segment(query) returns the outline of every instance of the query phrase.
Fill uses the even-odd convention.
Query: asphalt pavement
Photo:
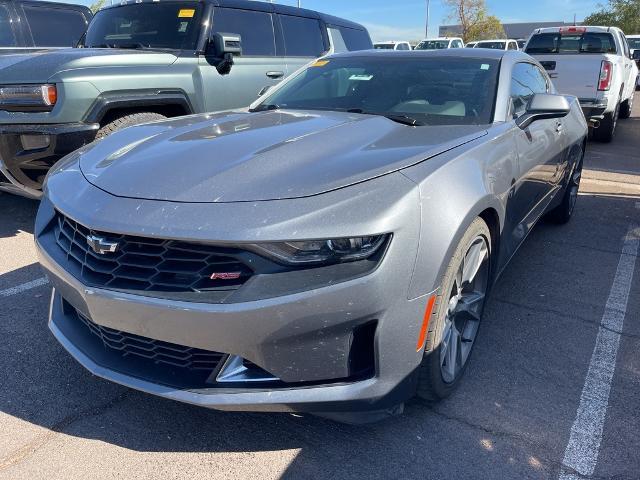
[[[452,398],[434,406],[413,400],[402,415],[378,424],[354,427],[310,416],[216,412],[168,401],[127,389],[91,376],[58,345],[46,327],[50,288],[38,266],[33,245],[32,226],[37,203],[6,194],[0,197],[0,479],[180,479],[309,478],[532,479],[585,478],[640,479],[640,266],[637,261],[640,230],[640,98],[632,119],[622,121],[613,144],[589,143],[583,185],[574,219],[566,226],[539,223],[494,289],[465,381]]]

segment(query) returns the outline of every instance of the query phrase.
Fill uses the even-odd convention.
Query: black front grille
[[[157,365],[167,365],[193,371],[215,372],[226,358],[226,354],[199,349],[156,340],[116,330],[98,325],[76,310],[77,318],[88,328],[90,332],[101,340],[105,348],[119,353],[124,357],[135,357],[145,359]]]
[[[145,292],[193,293],[214,292],[233,292],[242,286],[253,274],[252,269],[241,260],[241,251],[203,244],[161,239],[137,237],[126,235],[111,234],[92,230],[63,215],[58,213],[53,228],[56,243],[66,257],[68,268],[74,275],[88,285],[126,291]],[[117,250],[112,253],[96,253],[87,240],[87,236],[96,236],[108,242],[117,243]]]

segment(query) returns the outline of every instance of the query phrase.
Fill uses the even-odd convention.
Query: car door
[[[561,120],[549,119],[536,121],[523,130],[515,124],[516,119],[525,114],[528,103],[535,94],[550,92],[549,80],[539,67],[531,63],[524,62],[515,64],[512,72],[511,85],[511,113],[514,119],[514,128],[520,174],[520,179],[515,187],[513,200],[514,206],[513,211],[521,228],[520,233],[525,235],[548,205],[559,187],[563,172],[566,137]]]
[[[318,19],[306,17],[284,14],[280,13],[278,16],[282,37],[284,52],[286,59],[288,72],[290,74],[317,58],[325,54],[329,49],[328,41],[322,31],[323,26]]]
[[[255,10],[223,7],[216,7],[214,11],[211,32],[240,34],[242,41],[242,55],[234,56],[234,65],[228,75],[220,75],[211,59],[204,56],[199,59],[199,68],[202,79],[205,111],[217,111],[248,106],[257,98],[259,93],[264,87],[276,85],[286,76],[286,62],[284,57],[276,55],[276,43],[273,13],[257,6]]]

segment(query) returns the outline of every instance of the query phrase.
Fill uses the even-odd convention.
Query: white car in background
[[[465,48],[474,48],[475,46],[478,42],[476,41],[470,41],[472,42],[468,42],[465,46]]]
[[[638,76],[638,67],[632,57],[626,37],[620,28],[591,26],[585,27],[572,26],[537,29],[528,41],[525,52],[537,59],[548,72],[557,90],[561,93],[578,97],[586,118],[596,127],[593,133],[595,139],[604,142],[609,142],[613,139],[619,118],[630,118]]]
[[[415,48],[415,50],[436,50],[456,48],[464,48],[464,43],[462,39],[457,37],[451,38],[438,37],[440,38],[423,39]]]
[[[502,50],[519,50],[518,44],[516,40],[508,39],[496,39],[492,40],[485,40],[477,42],[473,48],[482,48]]]
[[[374,43],[374,48],[384,50],[399,50],[403,51],[412,50],[411,44],[406,41],[389,41],[385,42],[380,42]]]

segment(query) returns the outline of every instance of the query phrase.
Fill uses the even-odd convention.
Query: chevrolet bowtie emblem
[[[96,253],[102,255],[109,253],[114,253],[118,250],[119,242],[111,242],[102,237],[97,236],[93,235],[88,235],[86,238],[87,243],[92,250]]]

